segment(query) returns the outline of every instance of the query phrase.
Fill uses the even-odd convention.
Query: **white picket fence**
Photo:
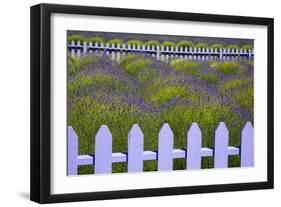
[[[241,132],[241,142],[240,146],[229,146],[229,133],[225,124],[222,121],[217,128],[214,135],[214,148],[202,148],[202,136],[201,131],[197,123],[193,123],[187,133],[186,140],[186,149],[174,149],[174,135],[168,123],[165,123],[158,134],[158,150],[154,151],[144,151],[144,134],[138,125],[134,124],[128,135],[128,152],[116,152],[112,153],[112,135],[109,129],[106,125],[102,125],[95,136],[95,155],[78,155],[78,137],[72,127],[68,127],[68,175],[77,175],[78,171],[78,166],[85,165],[95,165],[94,169],[96,174],[112,172],[112,163],[128,163],[128,172],[143,172],[143,161],[150,160],[157,160],[157,165],[158,171],[162,171],[173,170],[173,159],[183,158],[186,159],[186,163],[187,169],[201,169],[201,157],[214,157],[214,168],[228,168],[228,155],[240,155],[240,167],[250,167],[254,165],[254,129],[251,122],[247,122]]]
[[[166,47],[163,46],[159,47],[151,46],[153,47],[142,45],[143,46],[138,45],[122,44],[123,45],[118,44],[116,45],[108,43],[104,44],[104,43],[99,44],[90,42],[89,43],[85,42],[82,44],[78,40],[76,44],[73,40],[69,46],[68,44],[68,49],[70,52],[72,57],[76,57],[79,59],[83,56],[90,55],[96,53],[104,53],[111,56],[112,60],[120,61],[120,56],[124,56],[127,54],[145,54],[148,56],[154,57],[158,60],[162,60],[167,62],[171,59],[176,58],[184,58],[188,60],[206,61],[215,59],[224,60],[239,59],[246,58],[250,59],[254,58],[254,50],[238,49],[225,49],[201,48],[203,49],[198,48]]]

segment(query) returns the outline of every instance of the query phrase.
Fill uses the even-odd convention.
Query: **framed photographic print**
[[[125,198],[261,189],[273,189],[273,19],[265,18],[126,9],[46,4],[31,6],[31,200],[44,203]]]

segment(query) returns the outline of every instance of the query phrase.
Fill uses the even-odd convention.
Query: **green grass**
[[[248,52],[248,50],[252,50],[253,49],[253,45],[249,45],[251,44],[242,46],[243,51],[245,48]]]
[[[153,45],[156,49],[156,47],[162,45],[156,40],[151,40],[149,41],[148,41],[144,43],[147,49],[147,46],[150,46],[151,49]]]
[[[121,59],[120,64],[128,74],[132,75],[136,75],[139,70],[143,68],[149,67],[152,63],[152,60],[148,58],[144,58],[134,55],[129,55]]]
[[[168,86],[163,88],[162,88],[156,93],[151,95],[146,98],[146,101],[151,103],[157,106],[159,106],[176,97],[183,98],[187,98],[189,94],[189,91],[183,86]]]
[[[106,42],[104,38],[97,36],[93,36],[95,37],[90,37],[86,40],[89,42],[92,42],[93,46],[95,43],[98,43],[99,46],[102,42],[105,43]]]
[[[174,148],[184,148],[186,145],[186,133],[192,122],[197,122],[201,128],[203,139],[203,147],[209,147],[213,146],[214,132],[220,121],[225,120],[229,130],[230,136],[230,145],[239,145],[238,138],[240,135],[240,129],[242,128],[241,121],[238,116],[232,113],[226,106],[222,106],[217,104],[196,106],[176,106],[159,114],[156,116],[149,113],[140,112],[136,106],[123,104],[117,100],[111,103],[106,103],[98,102],[90,97],[82,97],[69,109],[68,116],[68,125],[72,126],[76,132],[79,138],[79,154],[86,154],[94,152],[94,148],[93,135],[96,134],[100,126],[104,124],[107,124],[113,136],[113,152],[127,151],[127,139],[128,133],[134,123],[138,123],[142,130],[145,136],[144,150],[153,150],[157,149],[158,132],[164,123],[169,123],[174,133]],[[126,164],[114,165],[113,172],[126,172]],[[144,169],[146,171],[156,170],[155,162],[146,162]],[[185,165],[185,160],[176,160],[174,169],[184,169]],[[92,171],[94,167],[83,167],[79,169],[79,174],[86,174]],[[212,162],[210,159],[205,159],[202,163],[203,168],[212,167]],[[233,161],[232,166],[238,164]]]
[[[72,97],[73,96],[75,92],[80,91],[85,89],[87,90],[91,88],[95,88],[97,86],[100,91],[105,92],[106,90],[115,91],[128,91],[130,86],[124,83],[117,79],[113,76],[109,75],[99,74],[100,75],[90,76],[82,76],[73,81],[69,83],[68,84],[68,92],[70,97]],[[94,92],[97,93],[97,91]]]
[[[215,44],[211,45],[211,48],[219,50],[219,49],[223,49],[225,47],[221,44]]]
[[[215,62],[210,62],[210,66],[213,68],[226,75],[233,75],[242,73],[244,70],[244,68],[239,62],[235,61],[231,61],[219,62],[213,61]]]
[[[79,42],[80,40],[80,44],[84,44],[82,43],[88,39],[84,36],[80,35],[71,35],[69,36],[68,37],[68,41],[70,44],[73,40],[74,41],[76,45],[78,40]]]
[[[119,43],[120,47],[123,43],[123,40],[119,39],[111,39],[109,42],[109,43],[111,47],[114,43],[115,48]]]
[[[196,45],[195,44],[195,48],[200,49],[198,48],[203,49],[204,48],[205,49],[209,47],[209,45],[204,43],[200,43]]]
[[[239,46],[237,45],[229,45],[228,44],[227,49],[233,50],[231,49],[236,49],[234,50],[239,49]]]
[[[244,86],[249,84],[250,82],[250,80],[246,79],[232,79],[234,80],[230,80],[222,84],[221,88],[223,91],[226,90],[230,90],[240,88]]]
[[[179,41],[177,44],[179,48],[182,47],[183,49],[188,48],[189,50],[189,48],[194,46],[194,44],[192,42],[188,41]]]
[[[100,59],[100,57],[98,56],[83,56],[85,57],[81,57],[78,61],[78,58],[76,57],[69,57],[68,60],[68,74],[72,76],[76,74],[76,73],[82,69],[82,67]]]
[[[247,88],[238,92],[237,93],[234,97],[234,100],[238,102],[238,103],[241,107],[250,111],[253,113],[254,105],[254,93],[253,88]]]
[[[191,61],[187,61],[183,59],[179,58],[177,59],[175,59],[170,62],[170,66],[176,71],[180,71],[190,75],[194,75],[198,73],[200,69],[198,62]]]
[[[165,50],[167,47],[168,47],[170,51],[171,47],[175,48],[176,46],[177,45],[173,42],[165,41],[167,42],[163,42],[162,45],[162,47],[163,45]]]
[[[218,78],[216,74],[212,74],[210,73],[208,74],[203,74],[198,77],[198,80],[204,81],[210,84],[216,84],[218,82]]]
[[[140,40],[128,40],[126,43],[127,47],[129,45],[131,45],[131,48],[134,44],[135,45],[136,49],[138,45],[142,46],[143,44],[144,43]]]

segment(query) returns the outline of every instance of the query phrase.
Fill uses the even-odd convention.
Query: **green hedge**
[[[193,47],[203,49],[203,48],[224,49],[224,48],[229,49],[241,49],[239,48],[245,49],[248,51],[249,49],[253,50],[253,45],[249,44],[241,46],[241,47],[233,44],[224,46],[224,45],[216,43],[216,44],[209,45],[204,43],[199,43],[195,45],[193,42],[189,41],[185,41],[185,40],[177,42],[166,41],[161,43],[159,41],[155,40],[151,40],[144,42],[140,40],[131,39],[126,42],[126,45],[136,45],[134,46],[140,45],[140,46],[144,45],[147,47],[149,44],[150,48],[154,45],[155,49],[158,45],[159,47],[164,46],[165,50],[166,48],[167,47],[171,48],[169,47],[187,48]],[[81,45],[82,45],[84,41],[89,42],[101,44],[102,41],[105,45],[108,41],[109,42],[111,46],[113,43],[116,47],[118,43],[121,46],[123,44],[123,40],[119,39],[114,39],[106,40],[105,38],[98,36],[91,37],[87,37],[82,35],[72,35],[68,36],[68,42],[70,43],[74,40],[76,44],[79,40]]]

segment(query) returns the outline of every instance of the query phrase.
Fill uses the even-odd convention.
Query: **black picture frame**
[[[274,150],[273,143],[274,121],[274,82],[273,60],[274,54],[273,48],[274,42],[274,19],[268,18],[221,15],[159,11],[113,8],[95,7],[66,5],[44,4],[40,4],[31,7],[31,33],[30,40],[31,54],[30,58],[31,64],[31,138],[31,145],[30,158],[31,164],[30,173],[30,199],[36,202],[45,203],[96,200],[157,196],[203,193],[233,191],[264,189],[271,189],[274,185]],[[66,194],[51,194],[50,173],[51,168],[50,157],[50,153],[51,145],[50,141],[51,119],[50,109],[51,105],[51,90],[50,79],[51,81],[50,61],[51,57],[50,52],[50,35],[51,29],[50,16],[54,13],[59,13],[106,16],[121,17],[146,18],[168,20],[175,20],[214,23],[226,23],[256,25],[262,25],[267,26],[267,39],[268,43],[267,54],[268,61],[267,66],[267,73],[268,77],[267,86],[267,114],[268,112],[267,123],[268,130],[267,139],[267,181],[263,182],[258,182],[231,184],[210,185],[186,187],[177,187],[146,189],[82,193]]]

